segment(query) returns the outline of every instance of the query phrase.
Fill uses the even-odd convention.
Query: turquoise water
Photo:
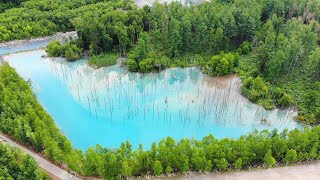
[[[71,141],[75,147],[85,150],[90,146],[97,144],[110,148],[119,147],[121,142],[128,140],[136,147],[141,144],[146,148],[150,148],[152,142],[157,141],[168,136],[178,139],[185,138],[194,138],[199,139],[211,133],[218,138],[228,137],[235,138],[254,130],[271,129],[277,128],[281,130],[285,128],[292,129],[301,126],[292,120],[296,113],[292,111],[279,110],[267,111],[261,107],[251,103],[239,94],[240,82],[239,77],[231,76],[216,78],[211,78],[201,73],[195,68],[176,68],[156,73],[143,75],[136,73],[128,73],[127,70],[116,65],[107,68],[93,69],[86,64],[86,60],[80,60],[72,63],[59,59],[41,58],[46,53],[42,50],[33,51],[11,54],[4,57],[17,71],[21,76],[32,81],[33,88],[40,102],[53,118],[60,129]],[[261,123],[261,119],[267,119],[267,123]]]

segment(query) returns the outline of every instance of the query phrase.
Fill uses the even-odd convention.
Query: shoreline
[[[72,32],[67,32],[65,33],[59,32],[53,35],[44,37],[35,38],[24,40],[15,40],[7,42],[0,43],[0,50],[1,48],[10,49],[17,48],[25,46],[31,45],[34,43],[48,43],[52,40],[56,40],[61,41],[68,40],[66,39],[73,38],[71,39],[77,38],[77,33],[74,31],[70,31]],[[47,45],[42,45],[44,46],[36,47],[29,49],[13,52],[6,53],[6,52],[0,55],[12,54],[10,53],[16,53],[20,52],[33,50],[40,49],[46,46]]]
[[[276,107],[272,109],[266,109],[262,106],[249,100],[241,91],[240,89],[242,82],[241,78],[240,77],[237,73],[229,74],[221,76],[217,76],[213,77],[203,72],[199,67],[195,66],[185,67],[187,68],[195,68],[199,70],[203,75],[203,80],[202,78],[203,83],[206,83],[210,85],[208,86],[215,86],[222,89],[226,88],[227,85],[228,87],[228,82],[232,79],[236,79],[237,86],[239,86],[237,90],[237,94],[238,93],[249,102],[260,107],[261,108],[267,111],[272,111],[276,110],[281,111],[287,111],[291,113],[294,113],[294,117],[292,119],[293,121],[298,123],[302,126],[305,126],[312,127],[312,125],[306,123],[298,120],[298,111],[296,107],[280,108]],[[9,56],[13,54],[21,53],[35,51],[42,51],[46,53],[43,47],[39,48],[22,51],[7,54],[1,55],[3,58],[4,62],[9,62],[6,60],[6,56]],[[143,76],[150,74],[158,74],[163,71],[170,69],[180,68],[185,69],[182,67],[168,67],[170,68],[163,69],[159,72],[151,72],[147,73],[133,72]],[[93,69],[96,70],[103,68],[107,68],[111,66],[117,65],[121,68],[123,68],[119,62],[118,60],[122,58],[118,58],[117,63],[113,65],[100,67],[96,67],[87,63],[86,64]],[[45,56],[46,58],[50,58],[50,60],[54,60],[58,59],[61,60],[66,61],[65,58],[57,57],[51,57]]]

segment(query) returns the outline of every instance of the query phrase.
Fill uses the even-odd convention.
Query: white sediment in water
[[[61,33],[57,33],[54,35],[45,37],[41,37],[28,40],[16,40],[8,42],[0,43],[0,55],[6,54],[19,52],[32,50],[42,48],[46,46],[51,40],[58,40],[62,42],[68,41],[71,39],[77,38],[78,37],[76,32],[74,31],[72,32]]]
[[[241,80],[235,75],[231,75],[213,78],[201,73],[197,68],[172,68],[156,73],[143,74],[135,73],[129,73],[126,68],[122,68],[118,65],[97,69],[90,67],[84,59],[74,62],[67,62],[61,58],[45,58],[44,50],[31,51],[6,55],[4,57],[26,80],[30,79],[34,89],[41,103],[53,117],[58,125],[62,129],[75,145],[81,149],[87,149],[90,145],[100,144],[107,147],[118,147],[122,141],[128,140],[136,146],[140,143],[148,148],[153,142],[168,136],[178,139],[190,137],[201,138],[211,133],[220,138],[227,137],[236,138],[255,129],[260,130],[267,129],[271,130],[275,128],[282,130],[286,128],[291,129],[302,126],[292,120],[297,114],[293,109],[285,110],[275,109],[269,112],[262,107],[252,103],[240,93]]]

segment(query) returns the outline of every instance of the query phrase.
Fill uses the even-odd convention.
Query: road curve
[[[276,168],[262,169],[257,169],[246,171],[231,172],[221,173],[211,173],[200,175],[193,175],[171,178],[173,180],[212,180],[210,179],[219,180],[320,180],[320,161],[316,161],[310,164],[305,164],[293,166],[280,167]]]
[[[3,142],[12,146],[18,148],[27,154],[28,154],[34,158],[38,163],[41,168],[48,172],[49,176],[50,176],[54,179],[69,180],[81,180],[81,179],[72,175],[66,171],[57,166],[45,159],[39,155],[33,152],[19,144],[18,144],[5,136],[4,135],[4,134],[0,132],[0,141],[4,141]]]

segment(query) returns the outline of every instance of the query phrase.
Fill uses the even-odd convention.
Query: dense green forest
[[[263,106],[267,109],[272,109],[276,107],[284,108],[290,106],[298,107],[299,113],[298,120],[310,124],[318,124],[320,120],[320,55],[319,39],[320,35],[320,2],[316,0],[287,1],[271,0],[257,0],[249,1],[243,0],[225,1],[213,0],[196,6],[184,6],[178,3],[173,3],[166,5],[156,3],[151,7],[144,7],[138,10],[130,1],[126,7],[119,8],[115,2],[109,2],[108,8],[99,9],[82,14],[70,21],[79,35],[79,39],[63,44],[53,42],[48,48],[49,55],[66,57],[67,60],[75,60],[83,56],[90,56],[113,52],[128,58],[127,64],[129,71],[149,72],[177,66],[185,67],[190,66],[198,66],[206,73],[213,76],[237,72],[243,80],[242,93],[252,101]]]
[[[0,42],[3,42],[18,39],[26,39],[36,37],[51,35],[57,32],[63,32],[70,31],[74,30],[74,26],[72,25],[71,20],[81,15],[89,12],[93,13],[99,10],[110,7],[126,7],[128,3],[126,0],[116,0],[111,6],[108,0],[36,0],[27,0],[23,2],[16,8],[7,9],[5,12],[0,14]],[[12,2],[19,2],[17,1],[8,1],[9,3]]]
[[[107,179],[118,179],[134,176],[155,175],[178,173],[182,173],[190,171],[196,172],[221,171],[226,171],[232,169],[245,169],[249,167],[264,166],[273,166],[283,164],[288,164],[320,158],[320,127],[306,128],[303,130],[298,130],[278,132],[275,130],[271,132],[265,131],[259,132],[255,131],[247,135],[243,135],[238,139],[217,139],[213,135],[209,135],[200,140],[190,139],[183,139],[177,142],[173,139],[169,137],[164,139],[157,143],[153,143],[151,149],[145,151],[140,144],[138,149],[134,150],[129,142],[122,143],[118,149],[112,149],[104,148],[98,145],[90,148],[85,152],[80,151],[72,148],[69,140],[59,132],[52,119],[39,104],[31,89],[31,84],[24,81],[8,64],[4,64],[0,69],[0,130],[10,135],[19,141],[27,145],[32,147],[37,151],[52,159],[58,164],[67,164],[69,169],[74,170],[80,174],[88,176],[92,176],[103,177]],[[19,165],[13,165],[12,168],[19,168]]]
[[[28,155],[23,154],[19,149],[13,148],[7,145],[5,145],[0,142],[0,179],[7,180],[22,179],[45,180],[50,179],[38,166],[34,159],[33,159]]]
[[[10,9],[15,7],[19,7],[23,1],[26,1],[24,0],[0,0],[0,13],[4,12],[5,10]]]

